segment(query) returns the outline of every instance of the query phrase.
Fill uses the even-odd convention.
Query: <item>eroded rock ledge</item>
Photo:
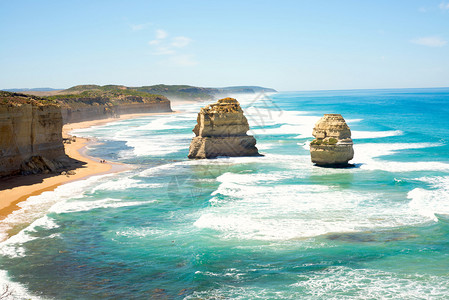
[[[249,128],[248,122],[237,100],[232,98],[224,98],[215,103],[202,108],[198,114],[197,123],[193,130],[196,136],[192,140],[189,151],[188,158],[214,158],[220,156],[260,156],[256,147],[256,139],[252,136],[246,135]]]
[[[326,114],[315,124],[312,135],[316,138],[310,144],[311,161],[319,166],[338,167],[344,167],[349,166],[348,162],[354,157],[353,142],[351,138],[351,132],[343,117],[339,114]]]

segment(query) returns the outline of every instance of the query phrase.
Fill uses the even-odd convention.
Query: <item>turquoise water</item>
[[[122,173],[98,176],[65,185],[24,202],[21,208],[0,224],[1,231],[18,233],[1,244],[0,266],[2,279],[12,287],[17,298],[92,299],[146,299],[150,298],[183,299],[256,299],[310,299],[449,298],[449,89],[408,89],[404,90],[371,90],[280,93],[261,98],[239,96],[263,157],[221,158],[211,160],[190,160],[186,158],[197,113],[203,104],[174,107],[183,113],[139,118],[76,131],[75,135],[95,137],[101,142],[88,150],[91,155],[132,165],[133,169]],[[354,168],[346,169],[319,168],[311,164],[308,150],[313,124],[325,113],[341,113],[351,127],[355,146]]]

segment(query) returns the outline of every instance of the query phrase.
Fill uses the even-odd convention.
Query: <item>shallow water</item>
[[[157,297],[170,299],[223,298],[253,299],[258,298],[358,298],[363,299],[392,298],[445,298],[449,293],[449,120],[449,89],[408,89],[404,90],[373,90],[278,93],[267,98],[239,97],[263,157],[221,158],[210,160],[190,160],[186,158],[197,111],[203,104],[177,107],[185,113],[139,118],[76,131],[75,135],[92,136],[104,143],[89,149],[91,155],[135,165],[136,169],[118,174],[103,175],[61,186],[54,191],[33,197],[21,204],[22,208],[0,223],[2,232],[19,232],[1,244],[0,268],[2,280],[11,284],[17,298],[91,299],[106,298],[136,299]],[[312,165],[308,151],[313,125],[323,113],[342,113],[351,128],[355,145],[355,168],[343,169],[318,168]]]

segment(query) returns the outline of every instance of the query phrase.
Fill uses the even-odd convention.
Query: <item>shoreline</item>
[[[52,191],[61,185],[71,182],[88,178],[95,175],[100,175],[121,172],[132,169],[132,166],[120,163],[111,162],[101,163],[102,158],[93,157],[86,154],[86,146],[97,143],[87,138],[76,137],[76,141],[64,145],[66,155],[73,159],[84,162],[84,165],[76,167],[74,175],[48,174],[40,174],[24,176],[17,176],[9,178],[0,183],[0,220],[4,219],[10,214],[16,210],[20,209],[19,203],[25,201],[30,197],[39,195],[47,191]],[[94,126],[98,126],[117,121],[155,115],[161,115],[179,113],[181,111],[174,111],[172,112],[162,112],[135,114],[126,114],[116,118],[111,118],[80,122],[78,123],[70,123],[63,125],[62,132],[63,138],[71,137],[69,132],[76,129],[87,128]],[[5,188],[12,185],[16,185],[12,188]]]

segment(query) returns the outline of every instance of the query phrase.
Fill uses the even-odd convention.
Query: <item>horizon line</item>
[[[258,87],[275,89],[278,92],[313,92],[336,91],[346,91],[369,90],[388,90],[411,89],[440,89],[449,88],[449,86],[445,86],[423,87],[406,87],[372,88],[348,88],[326,89],[317,89],[295,90],[278,90],[275,88],[262,86],[258,86]],[[0,89],[0,91],[15,90],[24,91],[28,90],[32,91],[38,89],[46,89],[59,90],[57,91],[68,89],[75,86],[72,86],[68,88],[58,88],[46,87],[24,88],[4,88]],[[220,88],[233,87],[237,87],[242,85],[229,85],[231,86],[224,86]],[[211,88],[212,87],[189,85],[193,87]],[[159,83],[166,85],[188,85],[190,84],[169,84]],[[108,85],[121,85],[119,84],[105,84]],[[250,87],[254,85],[249,85]],[[82,84],[85,85],[87,84]],[[155,84],[158,85],[160,84]],[[248,85],[243,85],[246,86]]]

